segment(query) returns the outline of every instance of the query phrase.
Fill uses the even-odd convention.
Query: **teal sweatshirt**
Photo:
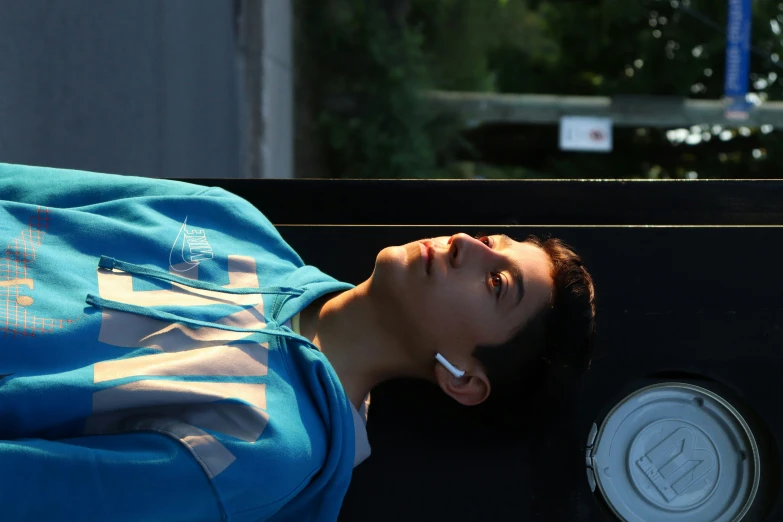
[[[180,182],[45,168],[0,164],[0,519],[4,521],[306,521],[335,521],[352,472],[355,447],[353,410],[333,368],[315,346],[292,330],[292,319],[317,297],[352,288],[305,264],[255,206],[225,191]]]

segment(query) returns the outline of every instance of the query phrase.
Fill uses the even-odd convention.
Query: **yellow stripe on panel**
[[[219,433],[248,442],[255,442],[261,435],[269,422],[269,415],[258,407],[228,402],[214,402],[206,404],[156,406],[96,414],[88,418],[85,427],[84,435],[101,435],[126,432],[133,429],[140,421],[151,422],[155,419],[177,420],[187,424]]]
[[[266,410],[266,384],[223,382],[197,382],[162,380],[140,380],[93,393],[93,414],[129,409],[161,405],[207,403],[227,399],[237,399]]]
[[[94,382],[98,383],[116,379],[145,376],[212,376],[251,377],[267,375],[268,353],[267,344],[246,343],[229,346],[220,346],[170,353],[166,353],[105,361],[94,364]]]
[[[104,309],[102,313],[102,318],[99,341],[108,345],[132,348],[140,347],[156,349],[167,352],[177,352],[210,347],[238,340],[248,336],[248,332],[234,332],[210,327],[192,328],[179,323],[172,323],[130,313]]]
[[[229,284],[226,288],[259,288],[259,281],[257,275],[255,259],[249,256],[229,255],[228,260]]]
[[[148,419],[137,423],[133,426],[132,430],[148,430],[160,432],[182,441],[202,467],[209,478],[214,479],[236,460],[235,456],[218,441],[206,432],[193,426],[174,419]]]

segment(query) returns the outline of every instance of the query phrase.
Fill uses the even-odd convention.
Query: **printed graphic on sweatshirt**
[[[212,249],[208,241],[204,230],[188,228],[186,217],[172,246],[169,256],[169,266],[171,271],[179,273],[187,272],[198,266],[199,262],[210,259],[214,257]]]
[[[35,312],[35,297],[36,283],[34,269],[38,247],[40,247],[47,233],[50,218],[48,209],[39,207],[36,214],[30,215],[27,228],[22,229],[16,237],[11,238],[0,259],[0,332],[5,336],[34,336],[48,333],[72,323],[75,319],[66,319],[39,317]]]
[[[247,342],[228,345],[248,336],[247,332],[236,332],[207,327],[196,328],[109,309],[103,309],[99,340],[109,345],[130,348],[144,347],[159,350],[156,354],[101,362],[94,365],[95,384],[132,377],[133,381],[96,392],[93,396],[93,413],[86,425],[86,435],[137,430],[155,430],[177,438],[185,444],[210,478],[216,477],[235,461],[235,456],[208,431],[215,432],[252,443],[261,436],[268,422],[266,384],[231,381],[237,377],[264,377],[268,370],[268,343]],[[232,294],[189,287],[176,283],[163,290],[134,291],[131,273],[98,269],[98,285],[101,298],[147,307],[164,305],[197,306],[232,303],[249,307],[217,320],[218,324],[257,329],[266,327],[262,294]],[[244,256],[228,256],[229,282],[224,288],[259,288],[255,259]],[[198,281],[198,268],[179,264],[170,270]]]

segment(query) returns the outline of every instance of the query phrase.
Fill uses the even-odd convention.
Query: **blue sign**
[[[747,119],[751,105],[746,99],[748,88],[750,57],[749,58],[751,23],[751,0],[728,0],[728,13],[724,94],[727,102],[725,116],[732,119]]]

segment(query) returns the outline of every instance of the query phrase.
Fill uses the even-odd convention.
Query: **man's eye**
[[[495,294],[499,296],[502,290],[503,281],[502,277],[498,274],[491,274],[490,279],[490,285]]]
[[[478,240],[483,243],[487,246],[491,248],[492,244],[492,239],[487,236],[481,236],[483,237],[479,237]]]

